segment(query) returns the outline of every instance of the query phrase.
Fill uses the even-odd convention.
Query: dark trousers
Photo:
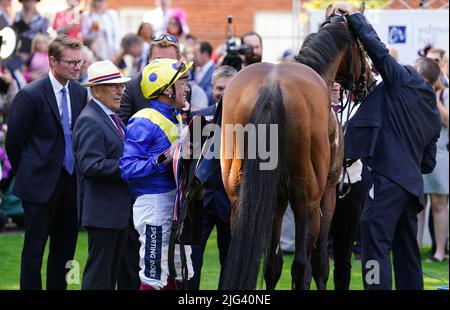
[[[216,226],[217,234],[217,243],[219,251],[219,259],[221,267],[219,280],[219,284],[222,277],[223,269],[228,251],[231,237],[230,227],[230,223],[222,221],[218,213],[213,199],[209,204],[204,207],[202,217],[202,240],[200,246],[192,246],[192,252],[191,257],[194,271],[194,275],[189,282],[189,289],[194,290],[198,290],[200,285],[201,271],[203,263],[203,257],[207,241],[215,225]]]
[[[334,272],[334,280],[335,290],[348,290],[349,288],[351,276],[351,260],[352,250],[355,239],[360,216],[362,202],[363,198],[361,188],[361,181],[351,185],[350,192],[342,198],[336,197],[336,206],[331,225],[330,232],[333,242]],[[344,183],[343,191],[346,192],[349,185]]]
[[[44,251],[48,237],[50,237],[49,253],[47,264],[47,269],[46,286],[48,290],[65,290],[67,286],[65,277],[70,267],[66,265],[74,256],[77,240],[78,229],[77,220],[76,197],[76,175],[69,175],[63,168],[54,192],[50,199],[47,203],[41,204],[26,201],[22,201],[25,218],[25,235],[21,263],[21,271],[20,286],[22,290],[42,290],[41,269]]]
[[[119,272],[119,266],[123,252],[127,236],[127,227],[123,229],[113,229],[87,227],[86,229],[88,233],[88,243],[89,247],[88,252],[88,257],[83,275],[82,290],[115,290]]]
[[[120,264],[119,269],[119,273],[117,286],[118,290],[139,290],[140,284],[141,282],[139,276],[139,251],[140,247],[139,236],[138,232],[134,229],[132,214],[130,211],[131,215],[127,229],[126,235],[127,235],[124,248],[125,248]]]
[[[6,215],[1,209],[0,212],[0,232],[2,232],[4,227],[7,222],[7,220],[8,220]]]
[[[371,177],[373,181],[374,191],[371,199],[370,190],[366,197],[360,225],[362,241],[362,267],[363,281],[365,289],[373,289],[390,290],[392,286],[392,273],[390,255],[392,249],[395,280],[397,290],[418,290],[423,289],[423,282],[420,252],[416,238],[417,234],[417,212],[419,208],[418,198],[406,191],[400,186],[378,173],[373,173]]]

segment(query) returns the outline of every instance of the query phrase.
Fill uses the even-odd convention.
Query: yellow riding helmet
[[[170,87],[192,67],[192,61],[188,64],[174,59],[164,58],[156,59],[152,61],[144,68],[142,73],[141,88],[143,95],[146,99],[151,99],[159,97],[165,89]]]

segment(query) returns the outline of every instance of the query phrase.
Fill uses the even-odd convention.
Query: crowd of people
[[[46,289],[66,289],[67,262],[74,258],[79,226],[87,231],[89,248],[88,258],[83,276],[82,289],[170,290],[183,287],[182,272],[190,279],[187,289],[199,289],[204,250],[212,229],[216,226],[220,265],[224,266],[230,240],[230,203],[223,187],[220,170],[216,169],[204,182],[203,212],[200,243],[192,246],[177,246],[175,250],[176,280],[169,277],[168,250],[174,200],[177,194],[177,181],[174,177],[172,161],[187,123],[198,114],[211,121],[220,107],[219,101],[229,82],[244,67],[261,62],[263,41],[258,33],[250,31],[242,35],[241,42],[251,47],[252,53],[237,56],[239,67],[227,66],[226,55],[218,55],[209,42],[198,40],[190,34],[186,15],[182,10],[170,8],[165,0],[157,1],[157,8],[146,14],[136,33],[120,35],[117,11],[107,8],[107,0],[92,0],[88,11],[79,14],[79,0],[69,0],[67,10],[57,13],[52,26],[58,35],[51,40],[47,33],[49,21],[36,10],[37,0],[21,0],[23,8],[12,21],[6,11],[7,1],[0,0],[0,25],[19,28],[20,47],[12,57],[0,64],[0,105],[3,123],[8,124],[6,135],[7,160],[2,160],[2,168],[10,164],[10,173],[1,189],[5,192],[13,180],[12,193],[21,199],[25,220],[25,237],[21,259],[20,289],[42,289],[41,267],[47,238],[50,242]],[[440,262],[448,257],[448,115],[448,52],[433,47],[412,66],[401,66],[390,54],[362,15],[350,5],[335,8],[349,15],[348,23],[367,50],[379,79],[375,87],[381,89],[368,96],[347,126],[346,137],[346,158],[360,159],[352,165],[347,184],[353,190],[348,197],[337,197],[336,215],[351,222],[343,228],[333,223],[331,232],[336,256],[335,277],[336,288],[349,289],[351,250],[337,255],[342,234],[349,235],[354,243],[360,218],[363,261],[377,260],[381,265],[381,284],[364,284],[367,289],[391,289],[390,250],[394,255],[394,268],[397,288],[423,289],[419,248],[423,232],[423,212],[416,215],[426,204],[424,193],[431,204],[431,229],[434,245],[430,260]],[[287,50],[282,59],[294,61],[292,52]],[[360,126],[363,120],[374,118],[372,125]],[[358,143],[372,133],[371,143]],[[410,102],[415,102],[414,110],[405,111]],[[350,219],[344,208],[348,205],[352,206]],[[185,271],[180,252],[186,253]],[[407,160],[412,164],[408,168],[403,165]]]

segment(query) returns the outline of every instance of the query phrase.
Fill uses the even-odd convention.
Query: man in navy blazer
[[[222,276],[222,272],[228,250],[231,237],[230,226],[230,220],[231,208],[229,199],[223,185],[219,159],[212,159],[215,163],[214,168],[207,166],[210,174],[204,182],[205,194],[203,200],[202,227],[202,240],[200,246],[193,246],[193,251],[191,256],[193,260],[194,276],[190,281],[189,285],[191,289],[199,289],[200,283],[200,277],[203,261],[203,256],[207,241],[215,225],[217,232],[217,243],[219,251],[219,258],[221,266],[220,279]],[[215,102],[219,101],[225,89],[237,71],[232,66],[222,66],[216,69],[212,77],[212,89]],[[199,115],[204,115],[210,122],[215,113],[217,104],[214,105],[194,112],[192,112],[192,116]]]
[[[119,110],[121,97],[126,84],[131,79],[122,77],[117,67],[109,60],[95,62],[88,69],[88,83],[81,85],[90,87],[93,98],[82,111],[75,125],[73,136],[74,151],[76,160],[78,183],[78,212],[81,225],[88,233],[89,255],[84,272],[82,284],[82,290],[115,290],[118,278],[119,266],[127,236],[127,228],[132,202],[132,195],[126,184],[121,178],[119,167],[119,159],[122,154],[125,135],[123,124],[115,113]]]
[[[50,43],[49,50],[50,71],[48,75],[29,84],[19,91],[12,103],[6,140],[6,149],[16,176],[13,193],[21,199],[25,214],[25,237],[22,254],[20,289],[42,289],[41,268],[43,255],[48,236],[50,236],[50,243],[47,267],[47,289],[66,289],[66,273],[70,267],[69,261],[73,259],[78,234],[76,210],[76,181],[71,139],[71,131],[76,120],[87,101],[87,90],[73,81],[78,80],[83,62],[81,53],[82,43],[62,34]]]
[[[211,106],[215,104],[216,102],[213,95],[212,88],[212,76],[216,68],[216,67],[212,59],[211,60],[213,48],[209,42],[201,42],[196,45],[194,53],[194,61],[197,69],[194,73],[194,78],[198,85],[204,90],[207,95],[209,104]]]
[[[348,14],[347,21],[350,29],[362,43],[383,80],[371,94],[365,99],[353,118],[349,121],[345,141],[345,157],[353,159],[361,158],[370,171],[369,187],[361,220],[363,284],[366,289],[392,289],[392,276],[390,254],[392,248],[396,289],[423,289],[423,282],[420,253],[416,239],[417,231],[417,213],[425,206],[421,173],[431,173],[435,165],[436,143],[440,130],[440,118],[432,85],[439,76],[439,68],[432,60],[420,59],[415,63],[415,68],[401,65],[392,58],[372,27],[361,13],[354,6],[341,3],[334,7],[335,12]]]

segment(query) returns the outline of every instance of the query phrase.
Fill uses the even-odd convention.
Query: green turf
[[[20,267],[20,258],[23,241],[23,233],[13,233],[11,234],[0,234],[0,290],[14,290],[19,289]],[[215,232],[213,232],[205,250],[204,264],[202,272],[201,283],[201,289],[216,289],[220,270]],[[448,260],[442,263],[427,263],[425,260],[429,252],[429,248],[423,248],[422,253],[425,289],[434,290],[439,286],[448,285],[449,273],[449,269]],[[80,264],[80,278],[87,258],[87,234],[84,232],[80,232],[75,258]],[[277,289],[290,289],[290,268],[293,257],[292,255],[285,255],[282,276],[277,286]],[[362,289],[361,268],[359,261],[353,260],[352,264],[353,268],[352,270],[351,289],[358,290]],[[45,287],[45,270],[47,253],[46,249],[42,271],[43,279],[43,284]],[[71,284],[67,287],[72,290],[80,290],[80,284]],[[332,280],[328,281],[328,289],[333,289],[333,285]],[[331,273],[329,278],[332,279],[332,261],[330,265]]]

